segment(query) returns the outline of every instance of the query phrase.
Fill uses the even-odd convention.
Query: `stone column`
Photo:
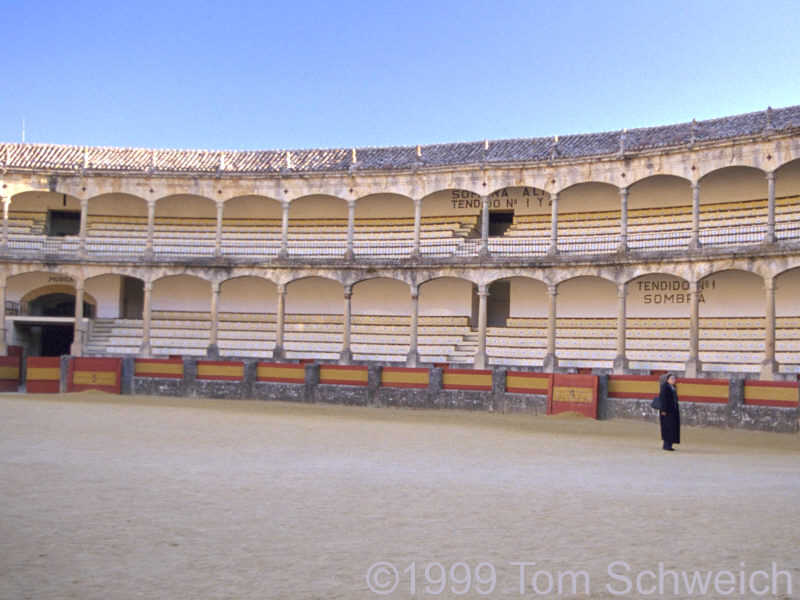
[[[85,256],[86,252],[87,218],[88,220],[88,204],[89,200],[83,197],[80,201],[81,212],[80,216],[79,233],[79,245],[78,252],[81,256]]]
[[[277,284],[277,300],[276,323],[276,337],[275,346],[273,352],[273,359],[280,360],[285,358],[284,342],[285,320],[285,304],[286,286],[283,284]]]
[[[279,253],[279,258],[284,258],[288,257],[288,237],[290,201],[282,201],[282,214],[281,237],[281,243]]]
[[[143,298],[143,315],[142,313],[143,326],[142,343],[140,348],[139,357],[148,358],[152,356],[151,343],[152,299],[152,282],[146,280],[143,287],[144,291]]]
[[[689,282],[690,306],[690,321],[689,326],[690,330],[689,345],[689,357],[685,369],[685,377],[692,378],[696,377],[702,371],[702,366],[699,357],[699,282],[694,281]]]
[[[411,285],[411,306],[409,352],[406,363],[407,367],[415,367],[419,364],[418,341],[419,302],[419,288],[415,285]]]
[[[154,253],[154,226],[155,208],[156,200],[148,200],[147,203],[148,213],[147,230],[147,234],[145,252],[145,257],[153,257]]]
[[[775,176],[774,172],[768,172],[766,176],[768,187],[767,223],[767,231],[764,238],[763,243],[768,244],[776,243],[775,226],[775,198],[776,194],[775,183]]]
[[[557,310],[557,285],[548,285],[548,325],[546,355],[543,360],[543,371],[548,372],[553,372],[558,365],[558,361],[556,351]]]
[[[620,231],[620,239],[618,247],[618,252],[628,252],[628,187],[624,187],[619,190],[621,208]]]
[[[551,244],[547,254],[554,255],[558,253],[558,199],[559,193],[555,192],[550,195],[551,203]]]
[[[490,198],[487,196],[481,196],[481,244],[479,254],[480,256],[485,257],[489,254],[488,244],[489,228],[489,206]]]
[[[421,223],[421,213],[422,199],[413,199],[414,207],[414,224],[413,239],[412,258],[419,258],[420,256]]]
[[[75,298],[74,336],[70,351],[71,356],[81,356],[83,352],[84,344],[83,315],[84,293],[84,280],[80,279],[75,282],[76,293]]]
[[[354,225],[356,201],[352,200],[347,201],[348,211],[347,236],[347,245],[344,259],[351,260],[355,258],[353,247]]]
[[[626,354],[626,285],[625,282],[618,284],[618,304],[617,327],[617,354],[614,360],[613,368],[615,374],[625,374],[628,368],[628,362]]]
[[[691,237],[689,247],[691,249],[698,249],[701,245],[699,236],[700,224],[700,182],[698,181],[692,184],[691,188],[693,193],[692,212],[692,224]]]
[[[6,291],[7,289],[5,276],[0,281],[0,356],[4,356],[8,354],[6,319]]]
[[[765,380],[774,380],[779,366],[775,359],[776,339],[775,292],[776,287],[774,278],[767,278],[764,283],[766,296],[765,311],[765,356],[761,366],[761,374],[760,379]]]
[[[344,288],[343,341],[339,364],[349,365],[352,361],[351,342],[351,309],[352,287],[349,285]]]
[[[0,196],[0,201],[2,201],[3,211],[2,240],[2,249],[7,251],[8,247],[9,221],[9,211],[11,200],[10,196]]]
[[[219,312],[218,308],[219,302],[220,284],[214,280],[211,284],[211,300],[210,323],[209,345],[207,351],[208,358],[219,358],[218,336],[219,322]]]
[[[224,203],[222,201],[218,201],[216,205],[216,219],[215,242],[215,256],[219,257],[222,256],[222,242],[223,220]]]
[[[487,301],[489,293],[488,286],[483,284],[478,286],[479,307],[478,310],[478,345],[474,362],[474,368],[481,369],[486,368],[487,360],[486,349],[487,327]]]

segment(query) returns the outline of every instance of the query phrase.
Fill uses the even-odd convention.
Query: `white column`
[[[614,374],[623,374],[627,371],[628,365],[626,354],[626,285],[625,282],[618,284],[618,305],[617,328],[617,354],[614,360]]]
[[[353,243],[355,211],[356,203],[354,200],[347,201],[348,209],[347,238],[347,245],[345,255],[345,259],[354,259]]]
[[[216,207],[216,220],[215,243],[215,256],[220,257],[222,254],[222,242],[223,220],[224,203],[222,201],[218,201]]]
[[[698,181],[693,183],[691,187],[693,195],[692,210],[692,223],[691,238],[689,246],[690,249],[696,249],[700,247],[701,243],[699,238],[700,222],[700,182]]]
[[[273,359],[285,359],[284,341],[285,319],[285,304],[286,286],[283,284],[277,284],[277,300],[276,323],[276,337],[275,346],[273,352]]]
[[[474,367],[478,369],[482,369],[486,368],[487,362],[486,348],[487,326],[487,301],[489,293],[488,286],[479,284],[478,289],[479,304],[478,313],[478,345],[474,362]]]
[[[145,252],[145,256],[152,257],[154,253],[154,226],[155,208],[156,200],[148,200],[147,203],[148,212],[147,233]]]
[[[619,190],[621,210],[620,229],[620,239],[618,247],[619,252],[628,252],[628,187],[624,187]]]
[[[80,216],[79,233],[79,247],[78,251],[80,255],[85,255],[86,249],[87,220],[88,218],[88,199],[83,197],[80,201],[81,212]]]
[[[414,226],[413,239],[412,258],[419,258],[420,256],[421,221],[421,211],[422,199],[413,199],[414,207]]]
[[[769,278],[764,281],[765,291],[765,356],[761,366],[761,380],[775,380],[775,375],[779,371],[779,366],[775,358],[776,338],[775,290],[776,288],[774,278]]]
[[[551,203],[551,244],[547,254],[554,255],[558,253],[558,199],[559,193],[555,192],[550,195]]]
[[[282,214],[281,237],[281,244],[279,252],[279,258],[286,258],[288,255],[288,237],[290,201],[282,201]]]
[[[699,282],[692,280],[689,284],[690,303],[689,342],[689,357],[685,369],[685,376],[691,378],[696,377],[702,371],[702,366],[699,357]]]
[[[207,354],[210,358],[219,358],[218,338],[219,320],[219,309],[218,311],[219,300],[220,284],[215,281],[211,283],[211,300],[210,325],[209,344]]]
[[[351,342],[351,308],[352,286],[347,285],[344,289],[343,339],[342,348],[340,356],[340,364],[348,364],[352,361]]]
[[[143,287],[143,312],[142,316],[143,326],[142,343],[140,348],[139,357],[148,358],[152,356],[151,345],[152,295],[152,282],[145,280]]]
[[[767,244],[776,243],[775,226],[775,198],[776,194],[775,181],[775,176],[774,172],[768,172],[766,176],[768,187],[767,223],[767,230],[763,242]]]
[[[72,356],[81,356],[83,352],[84,342],[83,319],[84,289],[84,282],[82,279],[75,282],[76,290],[75,301],[74,334],[70,352]]]
[[[489,204],[490,198],[487,196],[481,196],[481,239],[480,256],[488,256],[489,252],[488,246],[489,226]]]
[[[558,365],[558,361],[556,351],[557,310],[557,285],[548,285],[548,325],[546,355],[543,360],[543,370],[547,372],[553,372]]]
[[[419,295],[418,286],[412,284],[410,292],[411,304],[409,351],[407,359],[406,365],[410,367],[415,367],[419,364],[418,343],[419,300]]]
[[[11,200],[10,196],[0,196],[0,201],[2,201],[3,211],[2,240],[2,247],[4,250],[8,248],[9,216],[9,211]]]

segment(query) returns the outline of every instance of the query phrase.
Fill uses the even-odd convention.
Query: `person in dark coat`
[[[680,418],[678,398],[676,387],[676,377],[674,373],[669,373],[661,385],[659,394],[660,406],[660,421],[661,437],[663,441],[663,450],[674,451],[673,444],[680,444]]]

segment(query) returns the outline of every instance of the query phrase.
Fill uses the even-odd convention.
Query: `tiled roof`
[[[380,148],[238,151],[163,150],[69,146],[38,144],[0,144],[0,169],[51,170],[74,170],[161,173],[260,173],[395,170],[427,167],[534,162],[636,153],[655,149],[688,147],[693,144],[773,133],[800,131],[800,105],[710,120],[613,132],[572,135],[550,138],[536,138],[441,144],[412,147],[384,147]]]

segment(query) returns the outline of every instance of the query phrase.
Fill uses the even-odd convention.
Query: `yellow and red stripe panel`
[[[426,389],[430,386],[429,369],[425,368],[382,367],[381,372],[381,386],[386,387]]]
[[[552,375],[547,373],[515,372],[509,370],[506,374],[506,392],[512,393],[549,395],[552,383]]]
[[[445,368],[443,371],[443,389],[471,390],[478,391],[492,391],[492,370],[470,369],[457,369]]]
[[[368,382],[368,367],[361,365],[320,365],[319,384],[349,385],[358,386],[367,386]]]
[[[69,363],[67,391],[72,392],[88,390],[97,390],[116,394],[120,394],[121,382],[121,373],[122,359],[109,357],[98,358],[80,357],[73,357]]]
[[[0,356],[0,391],[18,391],[20,380],[20,372],[21,358],[18,356]]]
[[[61,361],[59,357],[28,357],[26,363],[26,391],[29,393],[59,393],[60,389],[60,383]]]
[[[138,358],[135,360],[134,373],[135,377],[152,378],[157,378],[180,379],[183,377],[183,360],[179,359],[144,359]]]
[[[746,380],[744,384],[744,404],[755,406],[770,406],[775,407],[798,408],[799,400],[798,382],[779,381],[754,381]]]
[[[658,394],[660,390],[659,385],[659,377],[650,375],[609,375],[608,380],[608,398],[629,398],[634,399],[651,398]]]
[[[290,383],[299,384],[305,384],[305,365],[301,364],[283,363],[267,363],[259,362],[257,366],[257,382],[264,382]]]
[[[547,414],[557,414],[567,412],[574,412],[587,417],[597,419],[598,377],[594,375],[559,374],[555,372],[552,376],[552,384],[551,393],[548,401]]]
[[[197,361],[197,380],[242,381],[244,377],[244,363],[241,361]]]
[[[677,385],[677,391],[679,402],[686,402],[711,403],[726,404],[729,402],[730,392],[730,384],[728,380],[722,379],[684,379],[678,378]]]

